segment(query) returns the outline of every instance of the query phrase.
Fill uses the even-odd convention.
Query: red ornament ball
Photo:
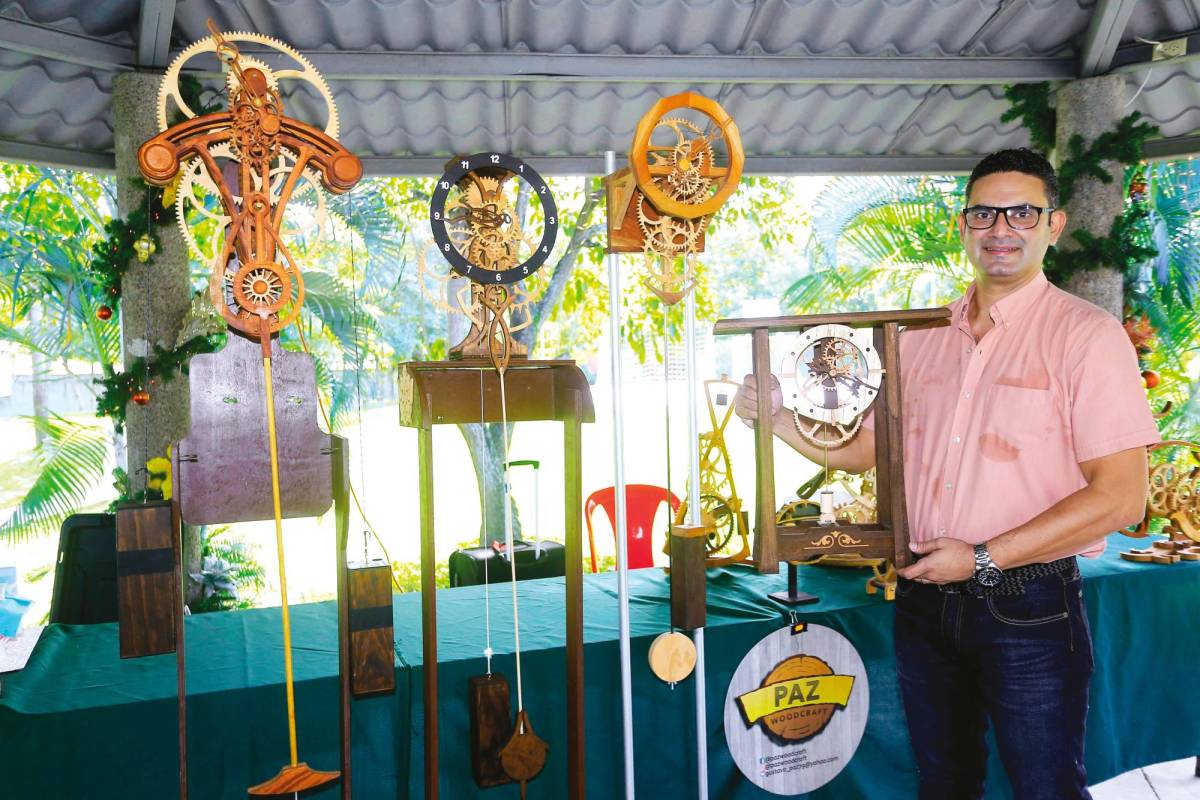
[[[140,390],[133,393],[131,398],[134,403],[141,406],[144,406],[148,404],[150,400],[150,394],[144,390]]]
[[[113,310],[108,305],[100,305],[96,311],[96,317],[102,321],[108,321],[113,315]]]
[[[1146,389],[1155,389],[1160,383],[1160,377],[1158,373],[1152,370],[1146,370],[1141,373]]]

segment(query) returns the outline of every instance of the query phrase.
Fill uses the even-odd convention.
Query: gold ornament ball
[[[145,233],[135,241],[134,248],[139,262],[146,263],[149,259],[157,250],[155,243],[148,233]]]

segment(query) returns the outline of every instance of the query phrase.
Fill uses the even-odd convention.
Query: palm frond
[[[45,437],[35,453],[40,471],[28,491],[5,522],[0,525],[0,540],[20,542],[38,535],[56,531],[66,517],[80,509],[90,491],[104,475],[108,456],[108,436],[99,426],[82,425],[52,414],[46,417],[28,418]]]

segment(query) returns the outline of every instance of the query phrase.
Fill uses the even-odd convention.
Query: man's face
[[[1052,214],[1042,213],[1034,227],[1021,230],[1013,229],[1002,212],[990,229],[974,229],[967,226],[961,214],[958,220],[960,236],[969,260],[980,274],[1001,280],[1026,278],[1040,268],[1048,247],[1056,242],[1066,222],[1066,214],[1056,210]],[[1027,205],[1044,208],[1049,204],[1043,183],[1039,178],[1019,172],[1002,172],[988,175],[976,181],[967,200],[967,207],[982,205],[1000,207]]]

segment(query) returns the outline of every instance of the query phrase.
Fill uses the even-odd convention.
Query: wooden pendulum
[[[481,788],[489,788],[512,782],[501,763],[500,752],[510,734],[509,723],[511,718],[509,682],[501,673],[489,673],[469,678],[469,701],[470,735],[472,751],[472,771],[475,782]]]
[[[351,693],[356,698],[391,693],[395,688],[395,659],[393,647],[393,624],[391,594],[391,567],[383,560],[367,561],[364,554],[364,562],[346,565],[349,601],[349,623],[350,675]]]
[[[500,751],[500,760],[505,773],[520,785],[522,800],[526,797],[526,784],[540,773],[544,767],[549,747],[547,743],[536,735],[529,722],[526,712],[522,709],[518,713],[510,738]]]

